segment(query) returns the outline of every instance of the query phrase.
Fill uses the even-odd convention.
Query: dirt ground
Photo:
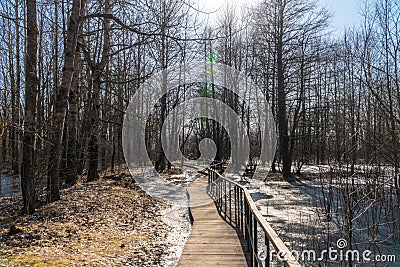
[[[20,214],[21,208],[21,197],[6,197],[0,198],[0,266],[157,266],[168,249],[167,237],[170,227],[162,219],[161,211],[167,208],[166,204],[161,203],[146,195],[134,186],[129,186],[107,179],[96,182],[79,184],[61,191],[61,201],[43,205],[32,216],[24,216]],[[17,233],[10,234],[10,227],[13,223]]]

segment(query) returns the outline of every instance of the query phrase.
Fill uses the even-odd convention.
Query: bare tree
[[[35,156],[36,120],[37,122],[36,114],[37,110],[38,84],[37,68],[38,58],[38,49],[37,6],[36,0],[26,0],[26,19],[27,23],[26,34],[26,47],[25,70],[25,112],[24,121],[23,144],[23,163],[21,173],[21,185],[23,194],[24,210],[27,214],[31,214],[34,212],[36,197],[34,185],[35,165]]]
[[[292,65],[299,59],[296,55],[297,51],[302,49],[310,37],[317,32],[320,33],[326,28],[329,15],[325,9],[319,9],[317,5],[316,1],[294,0],[271,0],[262,4],[263,10],[266,14],[261,16],[261,23],[264,22],[264,28],[273,45],[273,51],[276,62],[277,105],[277,118],[279,137],[279,150],[283,165],[282,171],[285,179],[292,180],[291,169],[293,152],[291,138],[290,133],[293,134],[296,130],[298,123],[302,101],[304,101],[304,83],[300,83],[299,94],[299,98],[297,102],[297,106],[294,110],[294,118],[289,131],[288,94],[294,89],[290,88],[294,83],[291,76],[293,72]],[[300,77],[301,73],[303,68],[300,68]]]
[[[57,93],[56,91],[56,99],[54,108],[53,123],[53,129],[50,131],[51,135],[50,141],[51,145],[50,153],[49,178],[49,195],[48,197],[50,201],[60,200],[59,186],[60,182],[59,178],[60,172],[60,160],[62,149],[62,145],[64,122],[68,105],[68,98],[74,71],[74,63],[76,51],[80,18],[81,0],[74,0],[73,3],[69,20],[65,46],[64,61],[64,65],[61,84]]]

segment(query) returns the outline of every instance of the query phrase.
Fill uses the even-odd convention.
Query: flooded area
[[[0,197],[10,197],[14,196],[19,195],[21,194],[20,177],[18,176],[11,176],[3,174],[0,174]]]
[[[328,217],[324,205],[324,197],[322,193],[321,184],[318,180],[308,180],[291,182],[281,181],[268,181],[255,192],[251,194],[258,208],[264,217],[284,242],[290,250],[302,251],[311,249],[320,252],[330,246],[336,248],[338,240],[348,240],[345,224],[346,215],[337,213]],[[400,247],[396,236],[390,236],[388,233],[392,232],[391,226],[397,224],[398,218],[391,218],[385,217],[383,213],[374,215],[379,221],[379,228],[376,226],[375,241],[362,230],[369,227],[374,218],[368,209],[375,209],[371,204],[357,211],[357,216],[352,221],[354,234],[352,238],[353,245],[352,249],[356,249],[360,251],[370,250],[377,254],[386,255],[393,255],[397,258],[396,264],[400,258]],[[332,210],[341,211],[341,201],[333,203]],[[385,210],[385,206],[376,204],[376,209]],[[312,262],[308,262],[309,266],[319,266]],[[376,200],[372,200],[367,204],[371,203],[375,204]],[[364,264],[364,266],[373,266],[373,264]],[[386,266],[398,266],[390,264]]]

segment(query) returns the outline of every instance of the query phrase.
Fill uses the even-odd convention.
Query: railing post
[[[254,249],[254,254],[253,252],[254,258],[255,266],[258,266],[258,240],[257,225],[257,221],[255,216],[253,216],[254,221],[253,224],[254,229],[252,230],[254,231],[253,235],[254,235],[253,239]]]
[[[238,195],[237,192],[238,188],[235,184],[234,186],[234,198],[235,214],[235,225],[237,229],[238,227],[238,215],[237,217],[238,213],[237,208],[238,207],[237,203],[238,205],[237,201],[238,203],[237,199]]]
[[[250,247],[250,266],[254,266],[254,252],[252,242],[254,242],[253,229],[252,224],[253,218],[253,214],[251,213],[249,208],[248,207],[249,212],[249,216],[248,220],[249,226],[248,226],[249,238],[248,242]]]
[[[220,181],[219,184],[218,196],[219,206],[220,210],[222,210],[222,181]]]
[[[213,186],[212,193],[215,199],[216,196],[216,192],[217,188],[215,181],[215,178],[214,180],[212,176],[211,178]]]
[[[243,220],[244,218],[243,233],[244,231],[245,240],[248,240],[247,225],[247,218],[248,216],[247,211],[247,207],[246,203],[243,203],[244,209],[244,215]]]
[[[226,220],[227,214],[227,197],[226,186],[227,188],[226,184],[227,182],[224,178],[224,206],[225,218]]]
[[[230,181],[229,183],[229,215],[231,225],[232,223],[232,191],[231,193],[232,187]]]
[[[214,180],[216,187],[216,193],[215,191],[216,195],[216,202],[219,209],[219,189],[220,191],[218,179],[217,179],[215,180]]]
[[[265,249],[266,247],[265,256],[265,266],[268,267],[270,266],[270,244],[267,234],[265,234]]]
[[[240,211],[241,229],[242,233],[244,232],[243,229],[244,231],[243,226],[243,214],[244,216],[243,212],[244,214],[243,210],[244,206],[243,208],[243,190],[240,190]]]
[[[214,188],[212,176],[212,172],[210,168],[209,170],[209,179],[211,186],[211,193],[214,198]]]
[[[241,218],[240,213],[241,213],[240,204],[241,206],[240,195],[240,189],[237,185],[237,211],[238,219],[239,229],[241,229],[241,220],[240,222]]]

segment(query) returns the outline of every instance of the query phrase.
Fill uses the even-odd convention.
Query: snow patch
[[[162,219],[164,223],[171,227],[171,229],[167,237],[167,242],[170,246],[167,252],[166,256],[162,261],[161,266],[170,267],[175,267],[178,263],[183,250],[186,243],[189,237],[191,230],[191,226],[189,217],[188,208],[177,206],[172,206],[162,211]]]

